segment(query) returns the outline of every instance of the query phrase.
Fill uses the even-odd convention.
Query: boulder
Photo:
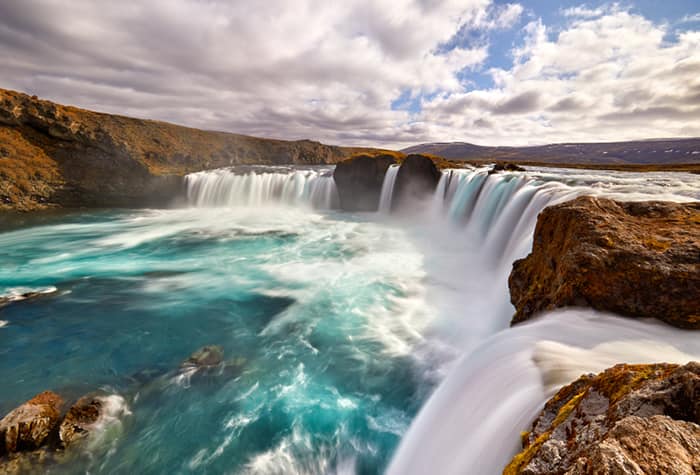
[[[522,474],[611,474],[640,474],[652,473],[695,474],[700,472],[700,364],[693,362],[683,366],[667,364],[635,365],[617,365],[596,376],[588,375],[563,388],[548,402],[528,433],[523,434],[523,451],[515,456],[503,473],[507,475]]]
[[[409,206],[413,203],[423,201],[434,193],[441,176],[441,172],[432,159],[423,155],[414,154],[406,157],[399,169],[394,187],[392,202],[392,209],[398,209],[404,206]]]
[[[35,450],[45,443],[53,431],[57,428],[60,418],[63,401],[60,396],[50,391],[44,391],[7,414],[0,422],[0,455],[18,452]]]
[[[75,442],[87,436],[99,419],[103,409],[103,404],[101,400],[95,397],[89,396],[84,396],[77,401],[69,410],[65,416],[59,428],[59,436],[64,447],[68,447]]]
[[[516,309],[512,324],[526,320],[537,312],[567,306],[588,306],[598,310],[614,312],[629,317],[656,318],[674,326],[690,329],[700,329],[700,209],[700,203],[646,202],[619,202],[607,199],[586,196],[544,209],[538,217],[532,252],[525,258],[515,262],[509,280],[511,300]]]
[[[496,163],[488,173],[490,175],[498,173],[504,171],[526,171],[525,169],[513,163],[508,162],[506,163]]]
[[[377,156],[363,155],[355,156],[337,163],[333,175],[339,195],[341,209],[348,211],[377,211],[379,204],[382,187],[385,175],[390,165],[397,163],[396,157],[388,154],[382,154]]]

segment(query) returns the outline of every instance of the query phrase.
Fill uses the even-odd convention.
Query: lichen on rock
[[[523,451],[516,455],[504,471],[505,475],[526,474],[530,475],[583,474],[630,474],[661,473],[696,474],[700,468],[700,380],[700,363],[689,363],[683,366],[668,364],[636,365],[617,365],[596,376],[586,375],[573,383],[564,387],[547,403],[537,419],[533,422],[531,431],[523,436]]]

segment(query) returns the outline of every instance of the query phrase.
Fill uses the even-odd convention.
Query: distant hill
[[[414,146],[401,150],[405,153],[429,153],[453,160],[479,161],[481,160],[508,161],[555,164],[628,165],[649,165],[700,164],[700,137],[689,139],[667,139],[603,143],[568,143],[522,147],[502,147],[481,146],[469,143],[429,143]]]

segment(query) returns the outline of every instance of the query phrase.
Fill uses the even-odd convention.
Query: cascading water
[[[391,165],[387,170],[383,183],[380,195],[379,210],[380,213],[389,213],[391,209],[394,186],[399,169],[399,165]]]
[[[696,336],[653,323],[619,319],[585,310],[562,310],[513,329],[507,329],[512,312],[506,282],[513,261],[529,252],[537,215],[544,207],[587,192],[622,199],[699,200],[700,186],[696,176],[670,173],[647,174],[536,169],[490,176],[485,168],[444,171],[431,202],[415,215],[389,215],[398,166],[388,169],[377,215],[347,215],[336,212],[337,194],[329,167],[237,167],[187,175],[188,206],[180,209],[77,213],[0,233],[0,303],[0,329],[5,351],[0,371],[13,385],[0,385],[0,413],[50,387],[73,398],[100,387],[120,396],[119,429],[90,447],[90,457],[52,473],[174,472],[195,471],[218,473],[384,473],[396,451],[389,473],[498,473],[517,447],[519,431],[525,428],[552,389],[579,372],[595,371],[620,359],[638,360],[631,347],[679,361],[700,351]],[[200,346],[221,345],[227,360],[241,361],[241,373],[219,375],[197,382],[177,371],[182,360]],[[576,360],[596,363],[580,368]]]
[[[399,475],[424,474],[499,473],[517,450],[520,431],[526,429],[553,390],[587,372],[598,372],[616,363],[665,361],[683,363],[700,357],[700,343],[693,334],[655,323],[634,321],[583,309],[553,312],[527,324],[511,329],[506,329],[514,310],[508,302],[507,280],[513,261],[529,253],[537,215],[546,207],[585,194],[628,200],[659,200],[688,201],[700,199],[700,183],[689,175],[658,174],[654,176],[603,172],[531,170],[526,173],[488,174],[486,169],[445,171],[437,187],[428,218],[431,223],[445,218],[453,229],[444,235],[432,231],[424,241],[425,253],[431,256],[429,275],[449,275],[453,280],[438,282],[436,305],[444,317],[433,326],[453,348],[452,354],[459,358],[412,424],[393,459],[387,473]],[[442,255],[434,249],[447,249]]]
[[[239,206],[257,206],[279,204],[295,206],[300,205],[307,205],[317,209],[331,209],[337,207],[338,201],[337,193],[330,169],[285,169],[281,167],[257,167],[251,170],[239,167],[200,172],[187,175],[186,180],[188,202],[193,206],[206,207]]]

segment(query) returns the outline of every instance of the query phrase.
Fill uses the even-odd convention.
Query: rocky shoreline
[[[16,475],[36,473],[50,466],[70,463],[74,459],[85,455],[81,450],[86,444],[106,431],[110,426],[119,425],[131,414],[127,401],[139,397],[140,393],[161,392],[171,383],[188,386],[195,382],[218,380],[225,382],[237,376],[243,369],[245,362],[241,357],[225,360],[223,350],[220,346],[210,345],[199,349],[191,355],[175,370],[160,376],[154,376],[147,372],[145,377],[138,376],[133,378],[137,385],[126,398],[121,395],[107,393],[101,390],[89,393],[80,397],[67,407],[65,398],[53,391],[43,391],[17,407],[0,419],[0,473]]]

